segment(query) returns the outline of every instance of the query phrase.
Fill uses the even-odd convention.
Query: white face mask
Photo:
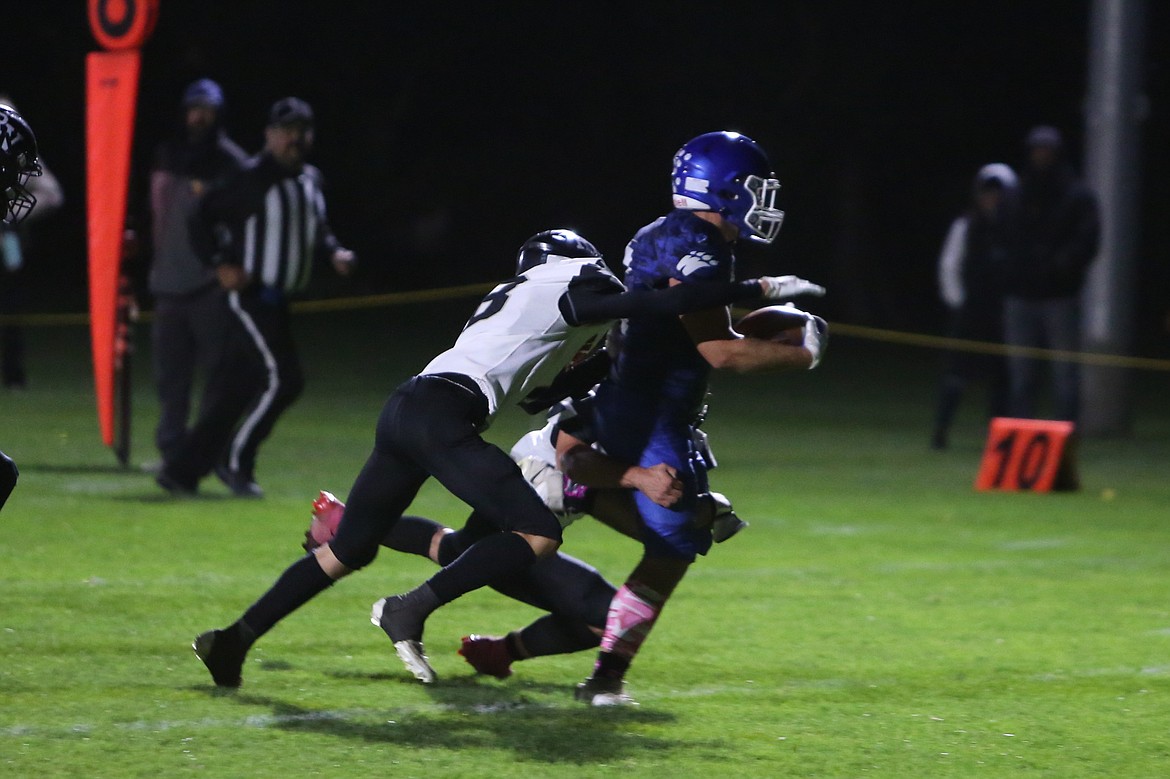
[[[748,239],[769,245],[775,238],[783,222],[784,212],[775,207],[776,196],[780,188],[779,180],[772,178],[765,179],[755,175],[749,175],[744,182],[744,186],[752,196],[753,204],[744,217],[745,224],[752,233]]]

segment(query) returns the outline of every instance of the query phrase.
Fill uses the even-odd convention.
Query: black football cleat
[[[242,645],[235,628],[229,628],[225,630],[213,630],[198,634],[192,645],[194,652],[207,668],[217,686],[227,688],[239,688],[242,683],[242,666],[248,649]]]

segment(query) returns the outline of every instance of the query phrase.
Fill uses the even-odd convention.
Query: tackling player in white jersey
[[[385,534],[400,518],[431,475],[468,505],[499,523],[501,532],[487,536],[410,593],[377,601],[372,618],[384,629],[407,668],[424,683],[436,679],[423,651],[422,636],[426,617],[441,605],[555,552],[561,541],[561,524],[530,487],[509,455],[480,437],[498,412],[550,384],[583,346],[605,332],[613,320],[645,314],[672,315],[755,298],[784,299],[815,285],[794,277],[767,277],[745,281],[688,285],[666,290],[630,292],[605,265],[596,247],[570,230],[551,230],[535,235],[520,248],[518,275],[488,293],[453,346],[390,395],[377,422],[373,449],[352,487],[336,538],[289,566],[271,587],[230,626],[198,634],[192,646],[218,686],[239,687],[244,659],[253,643],[286,616],[341,578],[373,561]]]

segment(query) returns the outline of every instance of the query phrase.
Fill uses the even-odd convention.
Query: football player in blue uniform
[[[5,225],[17,224],[36,205],[36,198],[26,187],[29,178],[41,175],[37,145],[34,133],[24,118],[10,106],[0,103],[0,221]],[[0,451],[0,507],[1,509],[17,483],[18,470],[12,459]]]
[[[595,429],[600,447],[616,460],[643,465],[662,462],[674,468],[684,485],[684,499],[668,509],[634,493],[643,526],[644,555],[611,603],[601,647],[592,675],[578,686],[575,697],[594,706],[634,703],[624,690],[625,673],[671,594],[697,555],[706,553],[712,542],[711,529],[695,523],[700,497],[707,492],[708,456],[696,442],[693,423],[703,407],[710,370],[812,369],[820,362],[828,333],[823,321],[810,315],[801,346],[739,336],[732,328],[729,308],[719,307],[679,316],[641,316],[624,320],[620,332],[621,345],[610,374],[597,391]],[[779,184],[761,147],[747,136],[732,132],[710,132],[690,140],[675,154],[671,176],[674,210],[639,230],[628,245],[624,261],[626,286],[632,290],[653,290],[731,281],[735,272],[735,245],[740,239],[767,244],[774,240],[784,216],[775,203]],[[802,293],[823,294],[823,288],[802,289]]]

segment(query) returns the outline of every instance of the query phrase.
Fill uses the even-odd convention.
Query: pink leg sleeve
[[[662,609],[663,600],[657,592],[636,582],[628,582],[619,589],[611,601],[604,635],[601,642],[601,651],[632,659],[651,630]]]

